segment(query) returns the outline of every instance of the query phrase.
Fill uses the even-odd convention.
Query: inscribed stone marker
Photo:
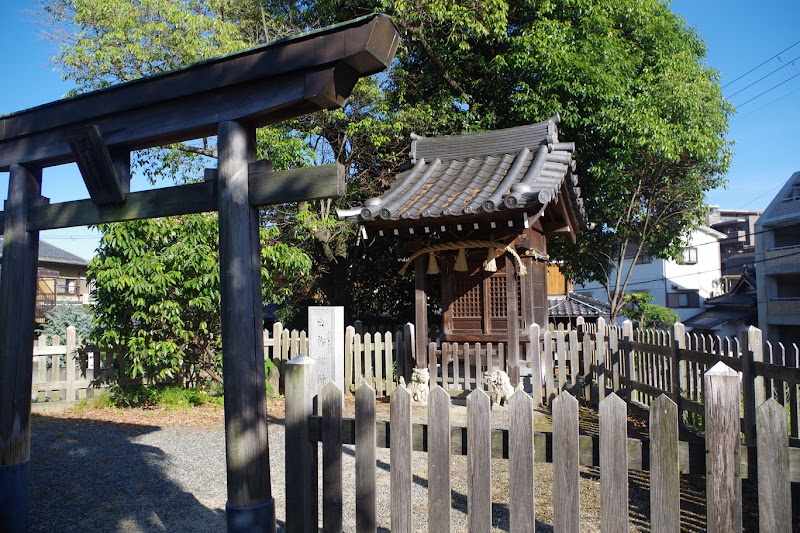
[[[308,307],[309,347],[309,356],[317,362],[317,392],[321,391],[325,384],[332,381],[342,390],[344,390],[344,308],[339,306]]]

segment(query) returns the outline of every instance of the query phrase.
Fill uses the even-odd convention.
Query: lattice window
[[[507,306],[506,283],[505,273],[501,275],[495,275],[489,278],[489,291],[490,313],[490,318],[503,318],[507,317]]]
[[[457,295],[452,307],[454,318],[480,318],[482,314],[481,289],[481,285],[479,280],[475,278],[453,278],[454,295]]]

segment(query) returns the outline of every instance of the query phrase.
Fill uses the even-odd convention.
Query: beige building
[[[89,302],[89,288],[86,282],[86,277],[88,262],[84,259],[41,240],[39,246],[36,305],[36,323],[44,322],[44,315],[58,304],[85,304]],[[2,239],[0,235],[0,258],[2,255]]]

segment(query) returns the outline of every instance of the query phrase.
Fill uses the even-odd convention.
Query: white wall
[[[692,233],[688,246],[697,248],[697,263],[693,265],[655,259],[650,263],[639,264],[635,265],[626,289],[627,293],[646,291],[654,296],[652,303],[667,307],[667,293],[689,290],[698,291],[699,297],[699,307],[685,308],[673,308],[683,321],[703,311],[703,301],[711,296],[720,294],[718,284],[721,277],[719,239],[725,236],[709,228],[699,228]],[[601,301],[608,302],[605,290],[599,283],[575,284],[574,292],[591,293],[593,297]],[[623,275],[627,272],[631,260],[626,260],[623,267]]]

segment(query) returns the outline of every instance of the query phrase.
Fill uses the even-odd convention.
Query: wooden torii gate
[[[210,211],[219,212],[220,280],[223,351],[228,502],[226,506],[228,532],[275,531],[275,514],[271,488],[264,380],[258,224],[258,206],[342,195],[345,175],[340,165],[272,172],[268,161],[255,161],[255,127],[342,105],[359,78],[385,69],[392,62],[400,37],[389,17],[373,15],[176,70],[0,117],[0,171],[10,172],[8,199],[0,223],[4,235],[0,292],[0,531],[16,533],[28,530],[30,479],[30,426],[33,335],[39,230]],[[205,182],[137,193],[130,193],[130,151],[212,135],[218,136],[218,169],[206,172]],[[41,195],[42,168],[76,161],[91,198],[87,200],[53,204]]]

